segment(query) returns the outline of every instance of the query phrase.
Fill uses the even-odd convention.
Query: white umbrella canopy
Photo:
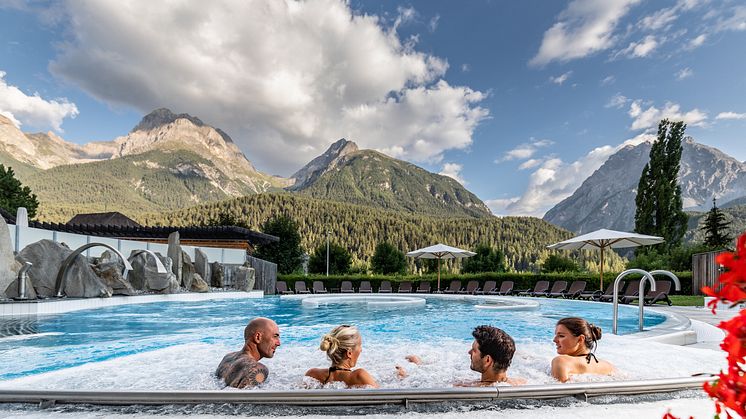
[[[413,251],[407,253],[406,256],[410,257],[426,259],[438,259],[438,276],[437,289],[440,290],[440,260],[445,259],[464,258],[476,255],[476,253],[442,244],[438,244]]]
[[[629,232],[625,232],[605,229],[601,229],[547,246],[549,249],[564,250],[576,250],[601,249],[600,269],[601,287],[603,291],[603,256],[605,248],[625,248],[657,244],[661,243],[666,240],[662,237],[645,235]]]

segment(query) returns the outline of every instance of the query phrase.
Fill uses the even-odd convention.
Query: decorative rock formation
[[[19,252],[19,260],[33,263],[28,272],[37,295],[41,298],[52,297],[56,295],[56,278],[63,262],[72,252],[66,245],[49,240],[41,240],[27,246]],[[112,293],[111,288],[104,284],[91,268],[86,259],[83,255],[78,255],[75,260],[68,268],[63,293],[69,297],[110,297]]]
[[[157,254],[166,269],[167,273],[158,273],[156,264],[151,254],[141,252],[129,258],[131,264],[133,269],[128,275],[128,279],[135,289],[146,291],[152,291],[166,294],[179,292],[180,287],[172,270],[172,262],[170,258]]]
[[[194,265],[191,260],[190,256],[185,252],[182,251],[182,266],[181,270],[182,274],[181,283],[186,290],[190,290],[192,287],[193,278],[195,271]]]
[[[234,287],[238,290],[245,291],[249,291],[253,290],[255,283],[255,270],[247,264],[245,264],[237,268],[234,277]]]
[[[106,284],[112,289],[112,295],[135,295],[136,291],[128,280],[122,277],[124,265],[116,254],[107,250],[101,256],[96,263],[92,265],[92,269],[102,280]]]
[[[210,285],[216,288],[224,288],[224,279],[225,275],[224,266],[220,263],[216,261],[211,264],[211,268]]]
[[[194,272],[191,288],[191,292],[198,292],[202,293],[210,291],[208,284],[203,280],[200,274]]]
[[[204,279],[210,279],[211,277],[210,266],[207,255],[204,252],[197,248],[195,251],[195,259],[194,263],[195,271],[198,274]]]
[[[175,274],[177,282],[180,284],[183,283],[182,278],[182,269],[183,263],[182,256],[182,252],[180,244],[180,236],[178,231],[170,234],[168,238],[168,249],[167,253],[168,257],[172,260],[172,266],[171,271]]]
[[[17,278],[17,274],[21,266],[20,264],[16,262],[14,255],[14,250],[10,235],[9,229],[3,217],[0,217],[0,297],[3,297],[3,293]]]

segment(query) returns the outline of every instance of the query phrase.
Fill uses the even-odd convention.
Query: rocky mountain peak
[[[314,181],[325,173],[335,168],[338,163],[346,156],[359,150],[358,146],[353,142],[342,138],[334,143],[322,154],[315,158],[310,162],[291,176],[295,183],[288,189],[293,190],[301,189]]]
[[[636,190],[643,167],[648,163],[650,150],[652,146],[650,142],[643,142],[634,146],[623,147],[614,154],[579,187],[573,194],[548,211],[543,218],[551,223],[579,233],[584,233],[602,228],[626,231],[632,231],[634,224]],[[746,165],[717,149],[697,142],[691,137],[684,137],[679,178],[682,194],[683,206],[685,210],[705,211],[709,209],[713,197],[724,202],[746,196]]]
[[[167,108],[159,108],[142,117],[141,121],[129,132],[133,133],[137,131],[149,131],[172,123],[179,119],[185,119],[189,121],[193,124],[199,127],[210,126],[206,124],[199,118],[186,113],[176,114]],[[218,128],[211,127],[216,130],[225,141],[231,143],[233,142],[229,135]]]

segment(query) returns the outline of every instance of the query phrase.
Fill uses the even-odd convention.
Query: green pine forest
[[[529,217],[489,217],[483,218],[426,216],[312,198],[285,193],[264,193],[220,202],[204,204],[187,209],[164,213],[145,214],[137,220],[146,225],[205,225],[225,214],[241,220],[252,229],[261,231],[260,226],[271,217],[282,214],[288,215],[299,224],[303,248],[310,253],[317,246],[325,242],[325,230],[330,230],[330,240],[347,248],[353,254],[353,266],[365,268],[379,242],[387,241],[405,252],[440,242],[454,246],[471,249],[480,243],[487,243],[504,251],[509,269],[516,271],[538,271],[542,262],[551,253],[545,246],[572,237],[571,233],[537,218]],[[586,270],[598,271],[598,252],[582,252],[574,256]],[[624,260],[609,251],[604,270],[618,271],[624,268]],[[454,268],[448,264],[445,269]]]

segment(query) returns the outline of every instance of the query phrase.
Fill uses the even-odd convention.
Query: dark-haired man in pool
[[[480,380],[454,383],[455,386],[464,387],[489,386],[502,382],[512,385],[521,385],[526,383],[525,379],[512,377],[508,377],[507,372],[515,352],[515,344],[512,338],[501,329],[491,326],[483,325],[475,328],[472,333],[474,340],[469,351],[470,359],[470,368],[474,371],[481,373]],[[405,359],[417,365],[421,364],[421,359],[415,355],[408,355]],[[396,366],[400,377],[406,377],[407,373],[402,367]]]
[[[220,363],[215,374],[225,381],[226,385],[237,388],[254,387],[265,382],[269,374],[268,368],[258,361],[264,358],[273,358],[276,349],[280,344],[280,334],[278,325],[270,319],[259,317],[250,321],[244,331],[245,343],[242,350],[227,354]]]

